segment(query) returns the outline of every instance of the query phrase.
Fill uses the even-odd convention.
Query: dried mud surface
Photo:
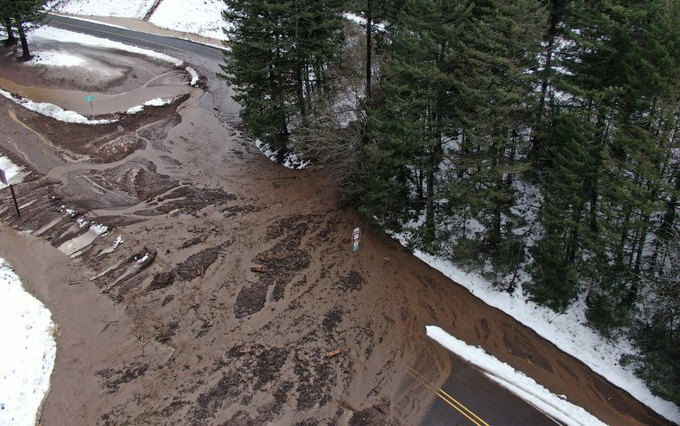
[[[387,424],[418,424],[433,401],[433,394],[405,373],[411,367],[427,372],[436,384],[443,383],[454,366],[447,352],[424,336],[424,327],[434,323],[473,345],[478,345],[611,424],[663,424],[663,420],[635,400],[497,309],[491,308],[405,251],[398,243],[368,225],[352,211],[337,207],[335,189],[319,170],[290,171],[264,160],[228,117],[207,113],[200,88],[180,104],[150,110],[125,122],[122,134],[112,135],[114,128],[66,125],[16,110],[23,122],[45,138],[43,148],[61,159],[43,171],[31,165],[53,163],[37,159],[38,149],[16,153],[0,140],[0,149],[34,172],[16,188],[23,211],[19,220],[5,198],[0,206],[0,256],[12,263],[28,287],[49,307],[58,326],[58,353],[51,386],[40,416],[43,424]],[[94,224],[108,226],[108,231],[68,257],[61,251],[84,239]],[[351,253],[352,228],[362,227],[362,247],[358,253]],[[0,101],[0,116],[16,108]],[[26,131],[14,121],[7,121],[13,132]],[[130,140],[128,149],[115,150],[120,140]]]

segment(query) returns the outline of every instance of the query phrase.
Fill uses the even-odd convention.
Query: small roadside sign
[[[93,103],[96,98],[96,96],[94,95],[89,95],[85,97],[86,101],[89,102],[91,109],[91,118],[94,118],[93,105]]]
[[[353,230],[352,241],[352,252],[355,252],[359,250],[361,233],[360,228],[356,228]]]
[[[19,218],[21,217],[19,207],[17,202],[15,193],[13,187],[8,181],[7,177],[4,171],[5,170],[0,169],[0,182],[9,187],[10,191],[15,207],[17,214]]]

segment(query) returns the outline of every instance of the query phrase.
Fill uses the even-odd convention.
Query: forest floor
[[[372,227],[351,210],[337,206],[337,190],[319,169],[289,170],[268,161],[238,129],[237,108],[219,80],[210,76],[207,90],[195,88],[177,102],[123,119],[123,132],[113,125],[87,126],[57,122],[0,98],[0,152],[32,172],[16,189],[22,212],[20,220],[5,196],[0,207],[0,256],[12,265],[26,287],[49,308],[57,325],[57,354],[50,391],[42,407],[41,421],[45,424],[195,423],[276,424],[417,424],[432,413],[436,395],[408,372],[413,368],[435,387],[449,381],[465,388],[449,390],[490,423],[525,424],[547,419],[497,385],[492,390],[481,375],[466,372],[470,367],[425,336],[425,326],[436,325],[472,345],[477,345],[609,424],[664,424],[664,420],[639,402],[498,309],[492,308],[406,251],[399,243]],[[46,76],[36,84],[65,91],[96,90]],[[362,228],[360,251],[351,252],[352,229]],[[112,92],[130,90],[124,78],[106,87]],[[91,239],[93,228],[104,225],[108,231]],[[453,409],[446,423],[458,423],[462,418]],[[215,69],[202,69],[213,77]],[[136,72],[133,64],[124,74]]]

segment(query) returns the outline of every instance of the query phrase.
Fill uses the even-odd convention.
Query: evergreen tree
[[[12,22],[18,33],[22,48],[21,60],[30,60],[31,56],[26,34],[30,29],[34,28],[42,23],[46,15],[46,8],[47,0],[14,0],[4,6],[0,6],[0,11],[6,14],[4,18],[6,27],[8,20]],[[11,24],[8,30],[11,34]]]
[[[443,158],[443,144],[456,132],[455,117],[457,97],[456,78],[460,66],[457,62],[463,50],[460,34],[466,26],[469,8],[464,2],[454,3],[438,0],[412,0],[406,2],[396,20],[388,29],[387,37],[390,41],[386,47],[389,60],[382,68],[381,91],[373,101],[375,106],[368,111],[371,144],[366,148],[375,166],[363,200],[363,209],[367,214],[376,215],[394,227],[415,208],[417,214],[422,206],[425,211],[422,239],[424,246],[431,249],[435,243],[435,221],[439,168]]]
[[[514,211],[518,198],[518,180],[527,169],[528,135],[535,118],[536,104],[537,60],[545,19],[544,9],[537,0],[518,0],[510,2],[490,2],[476,5],[474,31],[468,33],[465,72],[461,79],[460,92],[465,104],[461,142],[453,146],[448,153],[455,166],[455,174],[449,177],[449,191],[453,196],[450,203],[466,205],[469,213],[482,228],[481,232],[468,232],[466,223],[463,230],[466,236],[462,243],[476,248],[493,264],[500,275],[515,271],[523,259],[522,239],[514,231],[522,225],[522,219]]]
[[[234,27],[229,33],[230,52],[225,53],[225,62],[222,66],[224,79],[234,86],[237,94],[235,98],[243,106],[242,119],[251,133],[278,151],[278,157],[281,162],[289,147],[290,138],[298,120],[303,120],[310,110],[314,93],[331,90],[333,86],[328,70],[337,59],[337,54],[341,39],[341,20],[339,16],[339,0],[314,1],[308,0],[284,1],[280,0],[224,0],[227,8],[223,13],[224,19]]]
[[[4,43],[5,46],[13,46],[17,44],[17,40],[14,34],[12,23],[12,14],[11,12],[13,4],[13,0],[0,0],[0,20],[4,28],[7,35],[7,38]]]
[[[556,117],[547,142],[546,150],[552,161],[541,181],[541,189],[543,200],[540,211],[540,221],[543,227],[543,236],[532,250],[533,258],[532,273],[533,281],[527,288],[535,301],[557,310],[563,310],[574,300],[580,289],[582,275],[580,273],[587,262],[581,262],[589,247],[590,231],[584,221],[587,200],[587,184],[592,178],[594,160],[590,151],[589,137],[592,133],[590,126],[578,111],[563,113]]]

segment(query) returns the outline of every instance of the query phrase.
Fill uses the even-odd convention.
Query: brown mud
[[[102,115],[120,113],[154,98],[172,99],[186,94],[192,90],[188,85],[190,77],[184,69],[174,67],[166,62],[139,54],[103,49],[96,49],[73,43],[64,43],[36,38],[31,45],[34,54],[38,59],[41,55],[59,53],[77,58],[83,63],[78,66],[60,66],[28,63],[17,61],[15,55],[0,55],[0,88],[33,101],[51,103],[83,115]],[[86,100],[86,97],[93,94],[97,97],[91,106]]]
[[[220,120],[201,106],[202,91],[196,88],[182,104],[149,110],[124,123],[124,131],[113,140],[110,127],[64,125],[0,101],[0,117],[12,111],[26,125],[7,119],[8,135],[27,133],[26,126],[43,138],[33,141],[36,147],[12,155],[20,164],[33,169],[32,178],[16,186],[23,214],[18,220],[5,196],[0,207],[0,255],[13,265],[27,287],[47,305],[59,327],[57,360],[40,419],[42,424],[418,424],[432,402],[434,395],[406,373],[413,367],[441,385],[456,366],[446,351],[425,337],[425,325],[437,325],[473,345],[477,345],[610,424],[665,424],[658,415],[501,311],[487,305],[407,252],[399,243],[369,225],[353,211],[338,207],[336,190],[320,170],[290,171],[265,160],[228,120]],[[352,228],[362,227],[361,250],[351,253]],[[77,243],[90,240],[93,225],[107,225],[108,231],[81,247]],[[68,153],[61,163],[34,160],[40,155],[58,156]],[[120,138],[130,140],[130,150],[110,151]],[[16,146],[0,138],[0,151],[17,151]],[[63,247],[79,247],[67,257]],[[338,348],[339,356],[325,356]]]

